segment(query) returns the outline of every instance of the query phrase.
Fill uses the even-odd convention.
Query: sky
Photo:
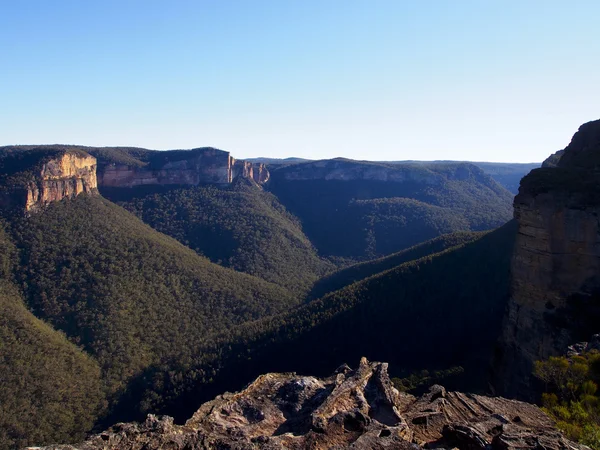
[[[600,0],[360,0],[195,0],[191,1],[119,0],[0,0],[0,145],[61,143],[95,146],[134,146],[155,149],[193,148],[211,146],[230,151],[235,158],[296,156],[314,159],[338,157],[373,160],[449,160],[537,162],[567,145],[580,124],[600,118]]]

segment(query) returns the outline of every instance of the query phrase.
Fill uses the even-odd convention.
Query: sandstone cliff
[[[522,180],[519,192],[514,201],[514,216],[519,225],[511,269],[511,297],[504,322],[502,335],[495,362],[495,383],[504,394],[530,396],[530,378],[534,361],[563,353],[570,343],[587,339],[596,331],[600,312],[600,229],[599,225],[600,205],[600,120],[582,125],[565,150],[554,154],[542,168],[534,170]]]
[[[44,154],[30,165],[25,172],[15,174],[10,161],[4,161],[3,167],[8,166],[8,170],[3,173],[3,188],[0,200],[0,204],[4,207],[15,207],[22,208],[27,212],[37,211],[52,202],[74,197],[82,193],[97,193],[96,159],[88,154],[77,151],[61,151],[48,155]]]
[[[226,185],[232,182],[238,176],[254,180],[258,184],[263,184],[269,180],[269,174],[264,164],[247,162],[235,159],[227,152],[211,148],[202,148],[185,151],[147,151],[140,157],[129,163],[121,163],[105,157],[106,152],[99,152],[99,158],[98,179],[100,187],[132,187],[146,185],[196,185],[204,183]]]
[[[226,393],[205,404],[183,426],[175,425],[172,418],[149,415],[144,423],[120,423],[78,445],[49,446],[45,449],[79,449],[83,450],[108,449],[283,449],[384,449],[457,448],[463,450],[554,449],[581,449],[586,448],[565,439],[554,427],[551,420],[535,406],[518,401],[450,392],[439,386],[432,387],[429,393],[419,398],[398,392],[389,380],[386,363],[369,363],[364,357],[355,371],[343,365],[331,377],[323,379],[293,374],[268,374],[260,376],[243,391],[233,394]]]
[[[201,148],[190,150],[156,151],[134,148],[98,148],[55,145],[45,146],[9,146],[0,148],[0,208],[21,208],[28,212],[39,210],[51,202],[73,197],[83,193],[96,193],[98,188],[126,188],[138,186],[190,185],[209,184],[228,185],[237,177],[248,178],[261,185],[269,180],[270,175],[264,164],[236,160],[227,152],[211,148]]]

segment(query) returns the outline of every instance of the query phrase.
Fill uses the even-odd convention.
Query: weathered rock
[[[233,158],[228,152],[212,148],[202,148],[186,151],[168,151],[160,152],[160,160],[143,166],[111,163],[100,163],[98,171],[98,179],[100,187],[131,187],[147,185],[196,185],[205,183],[212,184],[226,185],[230,183],[238,176],[254,180],[257,184],[263,184],[269,180],[269,173],[264,164],[255,164]]]
[[[67,198],[73,198],[82,193],[97,194],[96,158],[79,151],[63,151],[41,160],[29,168],[30,173],[28,181],[23,180],[12,185],[4,186],[0,195],[0,206],[4,208],[16,208],[21,209],[28,213],[40,210],[50,203]]]
[[[425,395],[418,399],[397,391],[391,384],[385,363],[369,363],[364,357],[355,371],[343,366],[330,377],[323,379],[293,374],[263,374],[241,392],[222,395],[202,406],[185,425],[174,425],[172,418],[149,415],[144,423],[118,424],[81,444],[44,447],[48,449],[74,449],[85,450],[108,449],[136,450],[171,449],[409,449],[451,447],[467,450],[492,448],[503,449],[545,448],[554,449],[579,449],[584,448],[567,440],[555,429],[551,420],[537,407],[518,401],[445,391],[442,386],[435,386]]]
[[[562,354],[570,343],[586,339],[597,330],[596,325],[600,315],[600,189],[600,120],[583,125],[563,152],[544,168],[534,170],[522,180],[520,190],[514,201],[514,216],[519,226],[511,268],[511,297],[504,320],[503,331],[495,362],[495,384],[503,394],[524,396],[531,395],[531,374],[534,361]]]
[[[572,345],[568,347],[567,352],[567,357],[571,358],[570,357],[582,355],[582,354],[593,350],[600,351],[600,334],[596,334],[592,336],[589,342],[580,342]]]
[[[82,155],[78,153],[65,152],[64,154],[45,163],[36,181],[28,186],[25,207],[26,211],[36,210],[51,202],[74,197],[82,193],[97,193],[96,159],[89,155]]]

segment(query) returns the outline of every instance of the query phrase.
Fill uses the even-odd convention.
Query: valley
[[[513,198],[515,174],[527,167],[491,163],[327,160],[243,161],[215,148],[163,151],[126,147],[18,146],[0,147],[1,281],[0,348],[11,349],[2,355],[0,403],[0,445],[8,448],[77,441],[118,422],[143,421],[147,414],[169,414],[180,425],[220,393],[239,390],[263,373],[296,373],[324,377],[346,362],[386,361],[385,396],[392,388],[389,380],[420,373],[454,373],[442,381],[450,389],[482,395],[499,394],[535,402],[542,393],[532,377],[535,361],[564,354],[568,346],[596,334],[598,276],[597,169],[600,120],[583,125],[563,153],[523,177],[517,197]],[[28,420],[18,423],[10,413],[15,407],[27,412]],[[411,441],[418,429],[399,433],[398,439]],[[401,409],[397,398],[385,400]],[[504,186],[495,177],[504,177]]]

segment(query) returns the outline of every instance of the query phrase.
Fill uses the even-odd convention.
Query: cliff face
[[[264,184],[269,178],[269,173],[263,164],[255,164],[235,159],[227,152],[211,148],[186,151],[175,151],[155,152],[155,158],[145,165],[141,166],[103,162],[99,165],[98,178],[100,187],[132,187],[144,185],[197,185],[203,183],[226,185],[232,182],[237,176],[252,179],[259,184]]]
[[[77,446],[52,446],[51,449],[171,449],[356,449],[389,449],[418,450],[422,448],[457,448],[461,450],[558,449],[582,450],[586,448],[564,438],[553,426],[553,422],[537,407],[523,402],[446,391],[442,386],[433,386],[428,394],[418,398],[398,392],[389,380],[386,363],[369,363],[364,357],[355,371],[343,365],[331,377],[323,379],[293,374],[263,374],[243,391],[233,394],[227,393],[203,405],[184,426],[175,425],[172,418],[149,415],[145,423],[119,424]]]
[[[523,178],[519,192],[514,201],[514,215],[519,225],[511,268],[511,294],[495,365],[495,383],[503,392],[513,395],[527,395],[530,391],[531,374],[534,361],[563,353],[570,343],[587,339],[596,332],[600,315],[600,176],[598,162],[600,158],[600,120],[583,125],[565,150],[552,156],[552,161]]]
[[[264,164],[260,163],[253,163],[246,161],[240,160],[230,157],[229,166],[229,182],[239,176],[253,180],[258,184],[264,184],[270,179],[270,175]]]
[[[18,158],[7,158],[2,161],[0,173],[0,207],[7,209],[17,209],[28,213],[38,211],[50,203],[67,198],[72,198],[83,193],[97,194],[96,158],[80,151],[61,151],[39,155],[34,153],[31,162],[25,164]]]
[[[36,180],[27,186],[25,204],[25,211],[32,211],[43,207],[51,202],[74,197],[82,193],[97,193],[96,160],[93,156],[67,152],[44,163]]]

